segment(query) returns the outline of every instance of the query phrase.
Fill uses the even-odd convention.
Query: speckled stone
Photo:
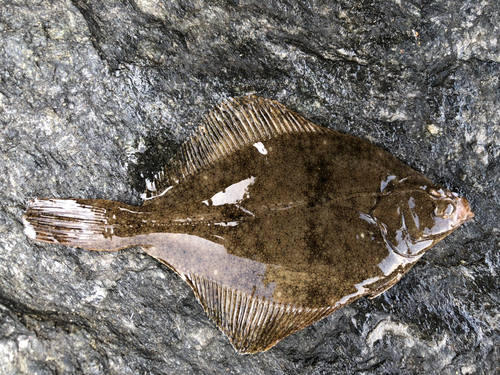
[[[421,2],[368,2],[238,1],[218,2],[90,1],[0,1],[0,267],[0,374],[318,374],[389,373],[492,374],[500,371],[499,296],[500,250],[500,145],[500,7],[494,2],[453,1]],[[206,316],[188,286],[178,276],[136,248],[113,253],[100,253],[54,245],[40,245],[23,236],[21,218],[28,200],[35,197],[103,198],[139,205],[145,177],[150,177],[172,154],[195,127],[203,114],[223,98],[254,93],[279,101],[315,123],[371,140],[431,179],[465,195],[477,217],[432,249],[395,287],[373,301],[362,299],[282,341],[268,352],[250,356],[237,355],[226,338]]]

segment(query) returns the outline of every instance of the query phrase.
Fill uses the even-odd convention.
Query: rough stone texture
[[[500,255],[500,162],[500,5],[498,0],[376,1],[220,1],[76,0],[0,1],[0,373],[5,374],[389,374],[489,374],[500,373]],[[433,249],[394,288],[372,301],[364,299],[289,337],[268,352],[249,356],[237,356],[226,338],[206,316],[188,287],[171,271],[135,248],[113,253],[100,253],[36,243],[23,236],[21,218],[27,201],[34,197],[106,198],[139,205],[144,182],[192,131],[203,114],[222,98],[253,93],[278,100],[318,124],[364,137],[388,150],[430,178],[467,196],[477,217]]]

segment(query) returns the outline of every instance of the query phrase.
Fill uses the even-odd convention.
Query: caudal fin
[[[116,241],[112,241],[113,225],[108,225],[108,221],[105,208],[93,205],[85,204],[92,201],[69,199],[33,199],[28,204],[28,209],[26,213],[23,217],[23,222],[25,227],[24,232],[28,237],[40,241],[52,243],[57,243],[97,250],[116,250]]]

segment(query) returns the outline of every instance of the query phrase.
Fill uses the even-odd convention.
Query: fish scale
[[[26,235],[36,240],[96,250],[113,251],[132,246],[141,246],[145,252],[169,266],[189,284],[208,315],[226,335],[238,353],[255,353],[269,349],[285,337],[329,315],[334,311],[364,296],[375,297],[394,285],[418,260],[426,251],[473,216],[467,201],[447,189],[438,186],[382,149],[362,139],[317,126],[278,103],[254,96],[228,99],[206,115],[201,126],[157,176],[147,192],[144,204],[137,207],[111,201],[86,199],[35,199],[29,202],[24,219]]]

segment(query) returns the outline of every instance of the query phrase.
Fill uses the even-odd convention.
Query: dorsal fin
[[[247,97],[239,97],[226,100],[203,117],[203,124],[195,132],[189,140],[184,143],[174,158],[156,175],[151,190],[146,191],[146,200],[162,195],[171,186],[177,183],[186,177],[212,164],[221,158],[245,146],[273,138],[280,134],[310,132],[323,132],[325,129],[313,124],[299,115],[291,111],[281,104],[277,102],[252,95]]]
[[[311,324],[320,320],[334,312],[339,307],[331,306],[316,308],[297,307],[293,305],[274,302],[255,296],[248,295],[231,288],[223,286],[217,282],[192,274],[187,274],[186,279],[190,284],[207,314],[229,338],[231,343],[237,352],[242,354],[255,353],[267,350],[274,346],[283,338]]]

